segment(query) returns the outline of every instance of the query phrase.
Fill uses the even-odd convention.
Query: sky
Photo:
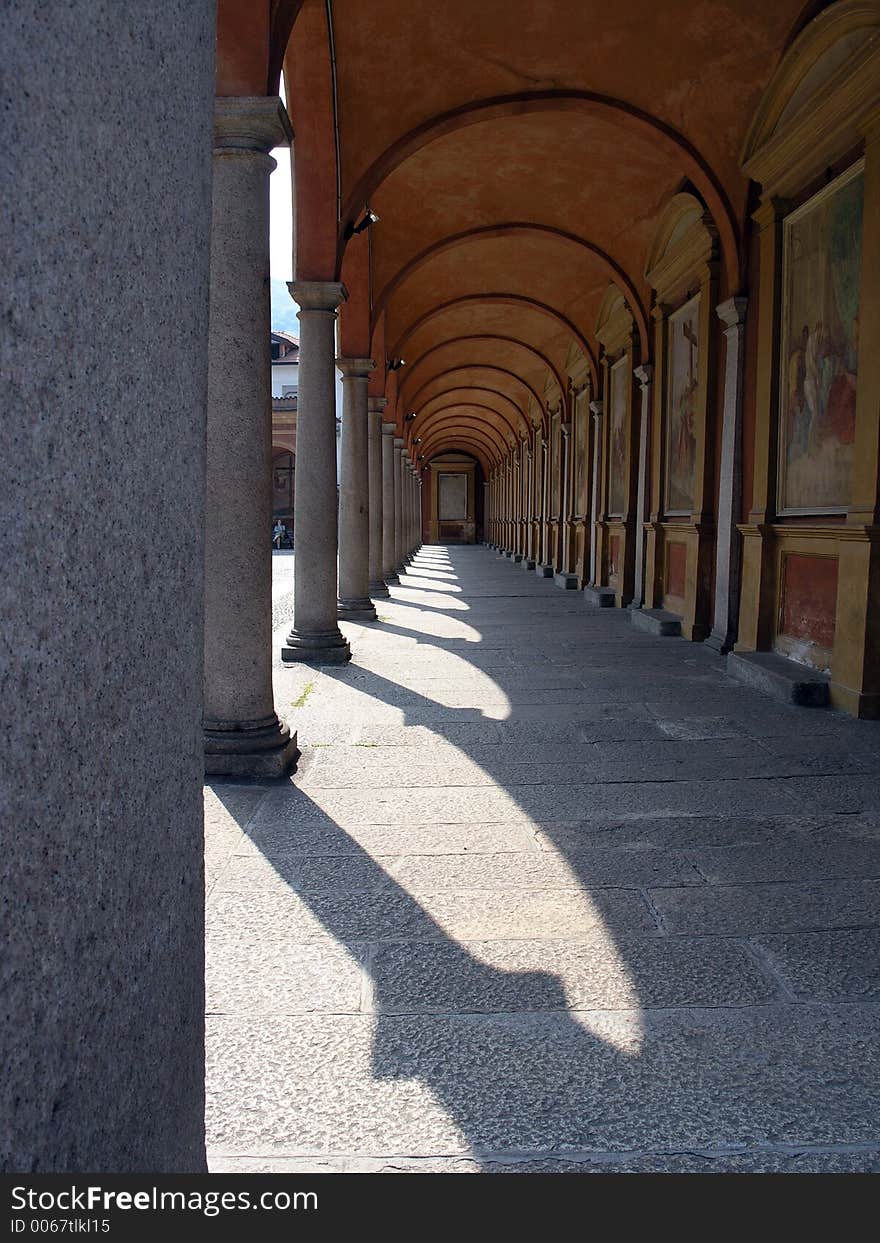
[[[286,284],[292,277],[292,193],[290,148],[275,148],[271,154],[277,166],[270,175],[270,266],[272,311],[271,328],[298,333],[298,322],[296,318],[296,308],[287,291]],[[282,79],[281,95],[284,100],[284,85]]]

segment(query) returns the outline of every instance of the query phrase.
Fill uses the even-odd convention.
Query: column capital
[[[398,451],[402,450],[404,445],[404,441],[402,437],[395,436],[393,442],[395,447]]]
[[[368,410],[372,413],[381,413],[386,407],[388,403],[388,399],[383,397],[378,397],[370,396],[368,399]]]
[[[340,282],[306,281],[292,281],[287,284],[291,297],[303,311],[312,311],[335,312],[339,305],[348,299],[348,292],[344,284]]]
[[[214,123],[214,151],[243,150],[267,153],[274,147],[289,146],[293,138],[292,126],[284,106],[279,96],[223,96],[215,98]]]
[[[651,382],[653,375],[653,365],[649,363],[645,363],[634,369],[634,376],[644,390]]]
[[[602,400],[594,400],[589,403],[590,411],[595,418],[600,418],[603,412],[604,404]]]
[[[748,302],[747,297],[731,297],[716,307],[716,313],[726,329],[734,328],[740,326],[744,323]]]
[[[382,434],[391,437],[396,431],[396,423],[387,423],[383,422],[381,426]]]
[[[343,378],[368,378],[371,371],[375,369],[376,365],[375,361],[370,358],[346,357],[336,357],[336,367],[342,372]]]

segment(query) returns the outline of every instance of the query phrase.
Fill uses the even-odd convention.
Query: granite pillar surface
[[[368,461],[369,485],[369,594],[372,599],[387,598],[389,594],[383,576],[383,471],[382,448],[382,412],[387,404],[386,398],[368,398]]]
[[[295,500],[295,583],[293,627],[282,650],[282,660],[324,664],[346,663],[351,657],[350,647],[337,627],[337,520],[335,376],[335,352],[334,345],[336,310],[348,293],[339,282],[297,281],[289,284],[292,299],[299,305],[300,339],[297,423],[297,470]]]
[[[279,98],[218,98],[215,111],[208,364],[204,667],[205,772],[244,778],[282,776],[297,758],[296,740],[274,711],[271,669],[272,554],[270,538],[272,511],[271,435],[271,361],[264,346],[269,334],[269,175],[275,164],[267,152],[290,141],[289,121]]]
[[[341,435],[341,477],[339,510],[338,603],[339,617],[357,620],[375,620],[376,612],[369,595],[369,552],[370,538],[367,386],[370,372],[376,365],[369,358],[339,358],[336,363],[343,376],[343,409]]]
[[[19,1173],[197,1173],[205,1170],[202,807],[203,556],[215,5],[207,0],[166,0],[160,7],[127,0],[73,0],[49,7],[11,0],[3,11],[4,94],[2,251],[4,255],[3,450],[0,456],[0,688],[4,705],[0,803],[4,834],[0,902],[6,913],[0,969],[0,1168]]]
[[[382,434],[382,480],[383,502],[382,533],[382,573],[385,584],[392,584],[400,581],[396,569],[396,502],[394,434],[396,429],[395,424],[383,422],[381,426]]]

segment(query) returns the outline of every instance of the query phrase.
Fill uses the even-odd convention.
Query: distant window
[[[281,356],[280,350],[281,350],[280,344],[276,342],[271,342],[271,357],[273,361],[278,360]]]

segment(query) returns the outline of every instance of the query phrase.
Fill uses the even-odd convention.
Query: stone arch
[[[725,270],[731,289],[737,288],[740,280],[740,248],[737,221],[726,193],[711,167],[694,146],[671,126],[647,112],[614,98],[583,90],[549,90],[517,93],[469,102],[423,122],[388,147],[361,176],[347,196],[341,211],[338,266],[344,249],[344,230],[360,207],[388,175],[412,154],[436,138],[460,127],[499,117],[544,110],[560,111],[589,110],[599,114],[609,114],[632,131],[659,145],[676,158],[704,198],[716,222],[721,240]]]

